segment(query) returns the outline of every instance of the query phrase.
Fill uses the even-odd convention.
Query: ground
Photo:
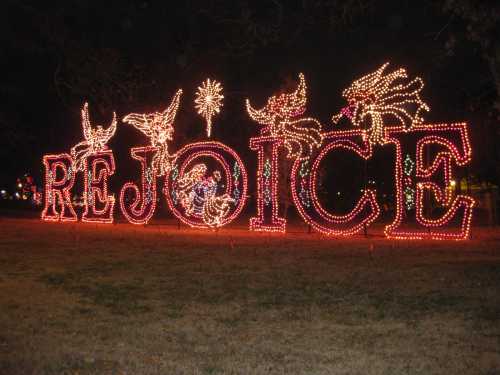
[[[203,232],[173,225],[151,225],[147,226],[44,223],[33,219],[5,219],[0,219],[0,374],[424,374],[500,374],[500,229],[474,228],[471,241],[388,241],[373,231],[368,238],[333,239],[298,228],[285,235],[252,233],[239,226],[213,232]]]

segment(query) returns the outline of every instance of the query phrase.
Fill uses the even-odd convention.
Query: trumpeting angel
[[[86,157],[94,153],[102,151],[107,149],[107,143],[115,133],[117,124],[116,113],[113,111],[113,118],[110,126],[105,129],[99,124],[94,129],[90,122],[88,108],[88,103],[85,103],[81,111],[83,134],[85,139],[71,148],[70,152],[73,160],[74,170],[77,171],[82,171]]]
[[[254,109],[247,98],[246,103],[246,108],[249,115],[253,120],[264,126],[261,129],[261,135],[268,135],[278,137],[282,137],[284,141],[284,145],[288,151],[288,158],[307,158],[311,155],[313,151],[321,146],[323,139],[320,122],[313,118],[301,117],[306,109],[307,98],[305,78],[301,72],[299,75],[299,83],[297,89],[291,93],[285,93],[275,96],[269,98],[266,105],[260,110]]]
[[[384,126],[401,125],[408,129],[423,122],[423,113],[429,111],[429,106],[419,97],[424,85],[422,79],[417,77],[409,81],[406,69],[400,68],[390,73],[384,72],[390,63],[386,63],[377,70],[354,81],[342,94],[349,104],[331,119],[336,125],[343,116],[349,118],[353,125],[366,128],[369,141],[374,144],[384,144]]]
[[[156,172],[158,176],[163,176],[170,170],[172,161],[176,157],[168,152],[168,142],[172,140],[174,129],[173,125],[179,106],[182,89],[179,89],[174,96],[169,106],[162,112],[156,112],[148,114],[141,114],[133,113],[129,114],[123,118],[123,122],[131,124],[149,138],[151,145],[159,148],[159,150],[153,159],[153,168]]]

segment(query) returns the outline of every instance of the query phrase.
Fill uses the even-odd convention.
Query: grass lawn
[[[500,374],[500,229],[475,229],[472,240],[460,242],[430,242],[389,241],[378,235],[338,240],[297,230],[286,235],[252,233],[243,228],[223,229],[217,233],[163,225],[140,227],[130,225],[56,224],[27,219],[1,219],[0,224],[0,374],[402,374]]]

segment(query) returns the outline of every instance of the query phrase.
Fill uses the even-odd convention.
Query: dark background
[[[0,184],[10,189],[18,175],[29,173],[40,183],[42,154],[65,152],[82,139],[80,109],[84,101],[89,101],[91,122],[109,126],[113,110],[120,118],[131,112],[147,112],[164,109],[177,89],[185,89],[177,117],[172,152],[188,142],[204,139],[204,122],[195,112],[193,103],[196,87],[209,76],[222,82],[225,96],[222,113],[214,118],[213,137],[233,147],[247,164],[250,181],[254,180],[255,154],[248,149],[248,139],[258,134],[259,126],[248,117],[244,109],[244,99],[248,97],[258,109],[268,97],[287,86],[293,87],[299,72],[304,72],[308,86],[308,115],[318,118],[326,130],[336,129],[329,118],[345,105],[341,92],[350,82],[390,60],[392,68],[406,67],[410,77],[421,76],[426,84],[421,96],[431,107],[426,122],[469,121],[474,153],[469,171],[475,180],[499,184],[499,110],[500,71],[499,2],[455,0],[431,1],[310,0],[294,1],[125,1],[8,1],[3,1],[0,16],[0,98],[0,123],[2,135]],[[110,146],[115,152],[117,171],[112,183],[115,193],[124,180],[137,175],[137,164],[130,160],[129,148],[147,143],[145,137],[131,126],[120,122]],[[391,151],[380,149],[370,168],[393,170]],[[338,171],[349,170],[350,162],[339,160]]]

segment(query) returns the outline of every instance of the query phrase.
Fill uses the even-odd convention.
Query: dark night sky
[[[248,149],[248,138],[257,134],[257,126],[245,115],[243,103],[248,96],[258,108],[289,79],[295,80],[298,72],[305,72],[309,90],[308,114],[321,120],[326,129],[334,129],[329,119],[344,103],[340,93],[351,81],[390,60],[393,68],[405,66],[411,76],[421,76],[426,83],[422,97],[432,106],[427,122],[470,121],[473,142],[481,141],[481,149],[474,158],[478,173],[491,176],[498,162],[498,153],[492,154],[498,134],[489,124],[495,92],[490,72],[478,46],[462,37],[467,24],[458,17],[454,17],[435,1],[186,1],[53,1],[51,5],[38,1],[5,1],[0,14],[1,39],[0,118],[4,140],[0,155],[8,160],[0,175],[1,184],[11,184],[14,177],[26,172],[40,176],[43,153],[67,151],[82,138],[79,111],[84,100],[90,101],[91,117],[95,123],[108,124],[113,110],[121,117],[130,112],[145,112],[165,108],[177,88],[184,88],[184,95],[175,126],[176,130],[173,148],[203,137],[204,125],[192,106],[195,89],[208,76],[223,82],[225,98],[223,113],[215,119],[215,137],[235,148],[250,165],[255,157]],[[126,177],[129,160],[128,149],[146,142],[141,134],[121,122],[111,145],[116,154],[119,175]],[[455,41],[452,53],[448,47]]]

